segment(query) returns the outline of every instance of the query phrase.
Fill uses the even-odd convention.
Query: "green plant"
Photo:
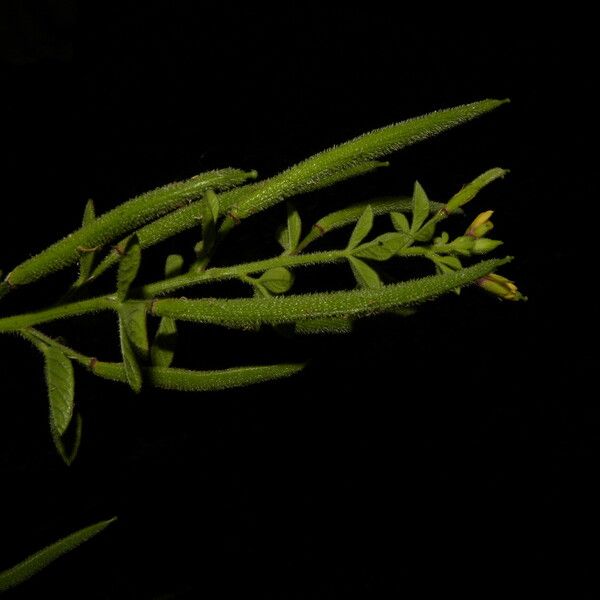
[[[495,273],[511,257],[482,260],[465,267],[461,262],[494,251],[502,242],[485,237],[492,227],[490,210],[478,216],[462,235],[451,239],[447,232],[437,230],[449,215],[457,214],[484,187],[507,173],[495,167],[472,180],[445,203],[430,202],[421,184],[415,183],[412,197],[375,198],[326,215],[307,230],[293,204],[287,205],[287,221],[276,234],[283,251],[272,258],[226,266],[211,267],[211,262],[233,228],[255,214],[278,203],[387,166],[378,159],[408,145],[419,142],[494,109],[506,101],[486,100],[436,112],[379,129],[316,155],[271,178],[250,183],[258,174],[232,169],[214,171],[143,194],[96,218],[93,202],[87,203],[81,228],[13,269],[0,285],[0,297],[65,268],[79,265],[79,275],[64,297],[56,303],[40,310],[0,318],[0,333],[16,333],[33,344],[44,355],[50,410],[50,429],[56,448],[68,465],[75,458],[81,435],[81,420],[75,413],[73,363],[79,364],[98,377],[126,383],[137,393],[145,386],[188,391],[226,389],[289,376],[302,369],[303,364],[283,364],[235,368],[217,371],[191,371],[173,367],[177,322],[186,321],[253,330],[265,325],[286,325],[298,334],[349,332],[355,319],[385,312],[405,313],[421,302],[474,283],[508,301],[522,298],[513,282]],[[48,322],[101,311],[112,311],[118,323],[122,360],[116,364],[83,354],[37,329]],[[202,232],[191,261],[175,254],[167,257],[163,279],[148,284],[136,282],[143,250],[195,226]],[[356,280],[356,290],[291,295],[295,269],[328,263],[348,263]],[[377,263],[420,256],[430,262],[436,273],[412,280],[383,283],[376,267]],[[246,283],[252,295],[234,299],[170,297],[180,290],[233,278]],[[346,247],[306,253],[308,247],[330,231],[353,225]],[[112,266],[118,266],[114,294],[90,296],[90,285]],[[388,216],[390,231],[369,239],[375,217]],[[151,344],[148,336],[147,317],[160,319]],[[75,441],[67,448],[66,436],[71,429]]]

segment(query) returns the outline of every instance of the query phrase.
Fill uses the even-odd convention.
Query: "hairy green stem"
[[[226,267],[215,267],[202,272],[190,273],[147,284],[133,291],[132,296],[150,299],[185,288],[200,284],[235,279],[242,279],[254,273],[261,273],[277,267],[291,268],[340,262],[348,259],[349,253],[346,249],[318,252],[301,255],[283,255],[272,258]],[[50,308],[8,317],[0,318],[0,333],[16,331],[48,322],[95,312],[118,309],[118,302],[114,296],[108,295],[65,304]],[[410,247],[399,250],[398,257],[427,256],[432,250],[428,247]]]
[[[512,259],[508,258],[482,261],[470,267],[442,275],[432,276],[377,288],[365,288],[357,290],[263,298],[224,299],[210,298],[198,300],[165,299],[151,301],[150,306],[152,315],[187,321],[216,324],[234,328],[253,328],[263,323],[273,325],[304,320],[336,317],[351,318],[380,313],[399,307],[412,305],[469,284],[487,275]]]
[[[190,273],[143,286],[139,291],[142,298],[153,298],[180,289],[198,284],[238,278],[254,273],[263,272],[276,267],[295,267],[338,262],[347,258],[347,250],[334,250],[300,255],[285,255],[263,260],[226,267],[216,267],[197,273]]]
[[[93,298],[18,315],[0,318],[0,333],[16,331],[44,323],[70,317],[108,310],[116,310],[118,304],[116,300],[113,296],[102,296]]]

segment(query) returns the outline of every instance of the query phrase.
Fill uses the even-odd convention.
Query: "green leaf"
[[[368,205],[357,222],[350,238],[347,248],[349,250],[356,248],[368,234],[372,228],[373,224],[373,212],[371,206]]]
[[[435,238],[434,243],[436,245],[445,245],[448,243],[449,239],[449,234],[445,231],[443,231],[440,236]]]
[[[97,251],[90,248],[82,250],[80,246],[79,275],[74,287],[80,286],[88,280],[92,272]],[[82,227],[85,227],[91,224],[96,219],[94,203],[92,199],[89,199],[86,205],[82,223]]]
[[[388,214],[395,212],[403,213],[412,211],[412,198],[400,196],[387,196],[372,199],[368,201],[355,204],[329,214],[323,217],[316,222],[299,245],[296,252],[302,251],[310,244],[329,232],[357,222],[367,205],[371,205],[374,216]],[[445,203],[434,202],[430,202],[430,214],[434,214],[444,207]],[[408,221],[406,221],[407,225],[407,231],[409,231]],[[462,212],[460,210],[455,213]]]
[[[424,224],[419,231],[414,234],[414,240],[419,242],[423,242],[430,241],[433,237],[435,233],[437,223],[433,220],[428,223]]]
[[[410,306],[472,283],[509,262],[512,258],[484,260],[472,266],[444,275],[424,277],[374,289],[366,288],[355,290],[261,298],[220,299],[217,303],[212,299],[189,300],[173,299],[159,299],[154,301],[153,313],[158,316],[193,322],[216,324],[234,328],[255,328],[261,324],[295,323],[300,320],[345,317],[356,317],[385,312],[398,307]]]
[[[343,318],[323,319],[305,320],[297,322],[295,326],[295,333],[299,335],[338,334],[348,334],[352,332],[353,323],[352,320]]]
[[[164,272],[166,278],[171,278],[180,275],[182,272],[184,264],[184,260],[182,256],[176,254],[172,254],[167,257],[165,264],[165,268]]]
[[[128,297],[129,290],[135,279],[139,270],[141,259],[141,248],[137,237],[135,234],[129,239],[123,255],[120,260],[117,277],[117,297],[120,301],[124,301]]]
[[[159,325],[151,350],[151,359],[152,365],[162,367],[169,367],[172,363],[174,356],[177,337],[177,330],[176,321],[169,318],[162,318]]]
[[[142,387],[142,372],[134,349],[127,333],[126,327],[123,321],[123,317],[119,314],[119,332],[121,351],[123,359],[124,373],[127,381],[134,392],[139,393]]]
[[[26,581],[60,557],[76,548],[102,531],[109,525],[117,519],[112,517],[112,519],[101,521],[85,528],[79,530],[42,549],[11,568],[4,571],[0,572],[0,592],[3,592]]]
[[[51,430],[61,437],[65,433],[73,415],[74,405],[74,394],[75,386],[73,366],[71,360],[60,350],[53,346],[47,346],[44,350],[45,362],[45,374],[49,399]]]
[[[353,256],[349,256],[348,259],[354,275],[357,282],[360,287],[373,288],[377,288],[382,286],[382,283],[376,271],[373,269],[363,261]]]
[[[462,264],[458,258],[454,256],[435,256],[434,262],[445,265],[455,270],[462,268]]]
[[[300,216],[298,212],[295,208],[292,203],[287,203],[287,222],[286,235],[287,233],[286,250],[293,253],[296,249],[299,243],[301,235],[302,225]]]
[[[181,391],[213,391],[247,386],[294,375],[304,368],[304,364],[293,363],[275,365],[244,367],[210,371],[193,371],[181,369],[154,367],[144,369],[144,375],[149,385],[157,388]],[[93,369],[95,374],[106,379],[123,382],[127,381],[124,365],[120,363],[99,362],[95,364]]]
[[[271,292],[256,280],[255,280],[253,284],[254,288],[254,297],[261,298],[268,298],[272,297],[272,296]]]
[[[258,283],[269,291],[275,294],[281,294],[287,292],[293,284],[294,278],[292,273],[287,269],[283,267],[276,267],[267,271],[258,279]]]
[[[205,195],[205,202],[202,203],[202,255],[209,255],[215,244],[217,231],[216,224],[219,214],[219,199],[213,190],[208,190]]]
[[[410,226],[407,217],[402,213],[396,212],[391,212],[391,217],[392,223],[397,232],[410,233]]]
[[[287,252],[289,249],[289,238],[287,226],[279,226],[276,230],[276,237],[277,241],[282,248]]]
[[[134,349],[137,355],[144,359],[148,357],[149,348],[147,328],[147,318],[146,307],[144,302],[129,301],[122,304],[118,310],[121,320],[122,326]]]
[[[422,186],[417,182],[415,182],[413,197],[413,211],[411,231],[414,234],[419,230],[429,215],[430,211],[430,202]]]
[[[411,239],[410,235],[398,232],[390,232],[377,237],[376,239],[355,249],[352,254],[357,257],[371,260],[384,261],[389,259],[396,254],[402,248],[406,246],[410,243]]]
[[[76,458],[81,443],[82,431],[82,417],[77,411],[75,414],[75,424],[73,427],[73,419],[64,436],[57,435],[59,434],[51,428],[52,437],[56,450],[67,466],[70,466]],[[70,430],[74,430],[72,436],[69,436]],[[66,436],[71,438],[68,444],[67,443]],[[67,445],[70,445],[71,449],[67,449]]]

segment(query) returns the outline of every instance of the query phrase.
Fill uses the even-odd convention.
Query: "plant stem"
[[[263,272],[276,267],[295,267],[338,262],[347,258],[347,250],[334,250],[301,255],[283,255],[269,259],[251,262],[228,267],[218,267],[199,272],[186,274],[146,285],[135,292],[145,298],[151,298],[183,288],[202,283],[238,278],[254,273]]]
[[[27,328],[29,329],[20,330],[19,333],[22,337],[33,343],[37,347],[39,347],[41,342],[46,345],[55,347],[62,351],[67,357],[87,367],[89,367],[94,358],[82,354],[33,328]]]
[[[283,255],[268,259],[226,267],[218,267],[195,273],[191,273],[148,284],[132,291],[132,297],[151,299],[193,285],[239,278],[243,279],[253,273],[260,273],[276,267],[296,267],[341,262],[348,258],[348,251],[344,249],[311,253],[303,255]],[[0,318],[0,333],[17,331],[59,319],[107,310],[117,310],[119,304],[115,296],[107,295],[13,316]],[[399,251],[398,255],[403,257],[416,256],[426,256],[430,250],[426,247],[409,247]]]
[[[22,314],[8,317],[0,318],[0,333],[15,331],[41,324],[47,322],[69,317],[107,310],[115,310],[118,304],[115,298],[109,295],[89,299]]]

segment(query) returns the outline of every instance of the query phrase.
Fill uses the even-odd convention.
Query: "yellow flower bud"
[[[521,294],[514,282],[502,276],[495,273],[490,273],[490,274],[479,279],[476,283],[483,289],[505,300],[515,301],[522,300],[526,300],[526,297]]]
[[[467,229],[464,235],[470,236],[476,238],[480,238],[487,234],[493,228],[493,224],[490,219],[494,211],[489,210],[479,214]]]

